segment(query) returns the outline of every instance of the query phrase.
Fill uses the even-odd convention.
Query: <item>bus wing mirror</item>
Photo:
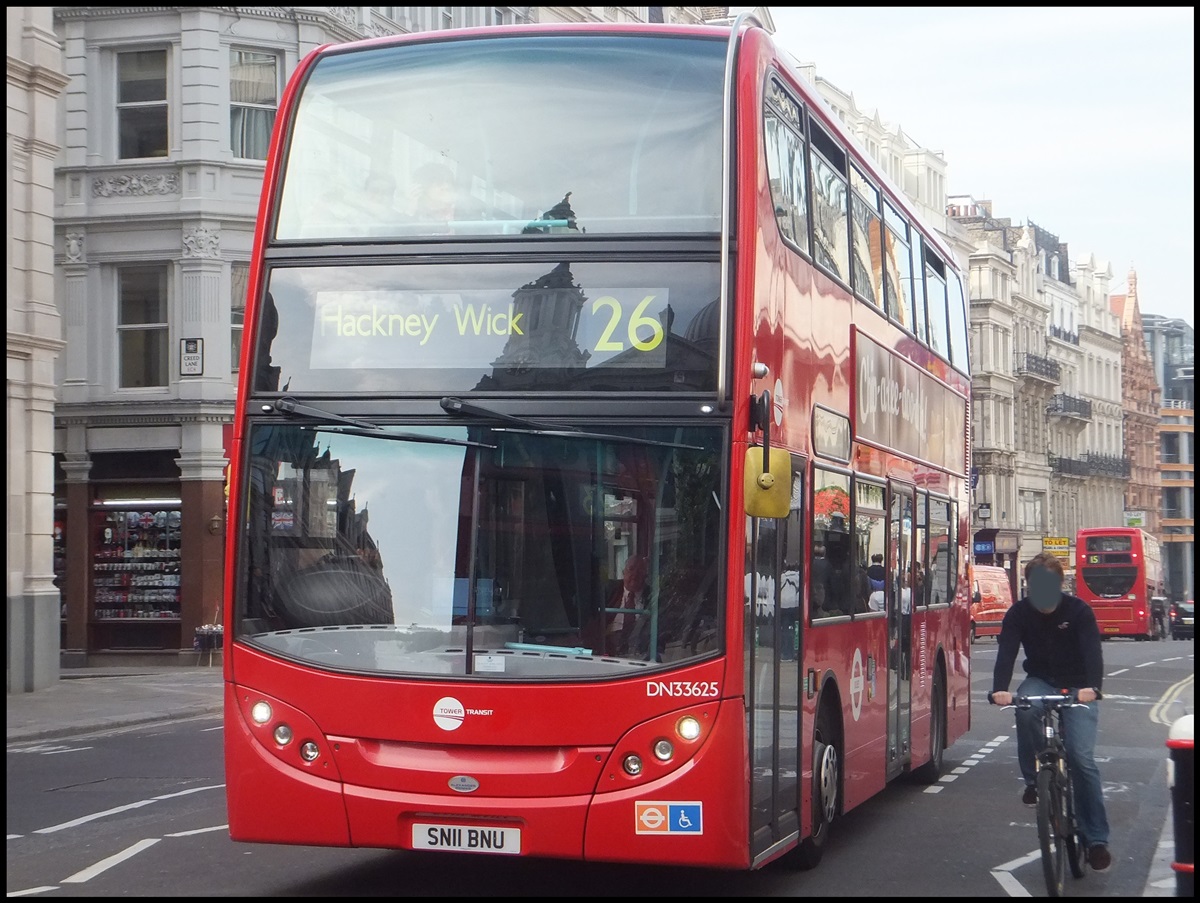
[[[791,489],[790,454],[784,449],[750,446],[746,453],[744,489],[745,512],[748,516],[779,519],[787,517],[790,513]],[[764,468],[764,456],[768,457],[769,469]]]
[[[761,428],[763,436],[763,446],[750,446],[747,450],[744,490],[745,511],[749,516],[771,518],[786,518],[790,512],[791,490],[790,455],[785,449],[779,449],[771,447],[770,430],[773,411],[770,393],[764,390],[760,397],[751,399],[751,429]]]

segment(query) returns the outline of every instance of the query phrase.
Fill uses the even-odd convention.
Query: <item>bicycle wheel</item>
[[[1067,852],[1061,830],[1065,822],[1065,802],[1055,769],[1043,766],[1037,776],[1038,801],[1037,806],[1037,824],[1043,870],[1049,897],[1062,897],[1064,890]]]
[[[1074,810],[1073,791],[1072,782],[1068,773],[1064,786],[1063,793],[1065,798],[1067,815],[1064,829],[1067,859],[1072,876],[1077,879],[1083,878],[1086,872],[1086,849],[1078,829]]]

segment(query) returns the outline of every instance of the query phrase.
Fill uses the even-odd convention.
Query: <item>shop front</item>
[[[172,663],[195,660],[194,637],[198,629],[219,619],[223,563],[224,489],[220,481],[182,481],[175,451],[92,452],[85,461],[61,459],[58,474],[64,482],[56,487],[55,563],[62,600],[62,665],[68,667],[102,663]]]
[[[973,539],[973,559],[976,564],[1003,567],[1008,574],[1012,589],[1014,599],[1020,596],[1021,582],[1019,576],[1020,568],[1019,564],[1020,532],[1015,530],[993,529],[981,529],[975,532]]]

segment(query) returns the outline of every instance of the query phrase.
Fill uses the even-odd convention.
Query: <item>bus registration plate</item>
[[[521,854],[521,832],[519,828],[449,824],[413,823],[412,828],[412,848],[417,849],[477,852],[503,854]]]

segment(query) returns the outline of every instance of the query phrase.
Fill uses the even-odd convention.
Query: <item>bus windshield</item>
[[[725,40],[600,35],[563,37],[527,35],[416,43],[327,54],[318,62],[305,82],[292,126],[274,236],[278,241],[428,237],[440,235],[503,236],[718,232],[721,212],[721,122]]]
[[[692,660],[719,652],[718,579],[723,431],[715,427],[629,427],[600,423],[571,425],[585,432],[470,421],[438,426],[404,424],[403,428],[254,424],[247,439],[249,484],[235,623],[239,639],[287,658],[331,670],[421,676],[469,675],[484,680],[593,678]]]
[[[1090,592],[1099,597],[1108,598],[1116,598],[1121,597],[1133,590],[1139,572],[1136,567],[1119,567],[1083,567],[1081,574],[1082,580]]]

